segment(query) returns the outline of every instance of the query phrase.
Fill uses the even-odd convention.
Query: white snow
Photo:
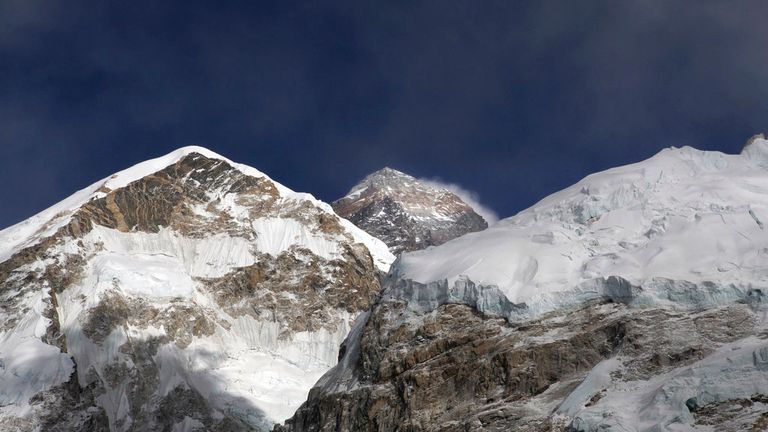
[[[23,416],[29,409],[29,399],[35,394],[67,381],[74,370],[72,359],[57,348],[41,341],[40,337],[44,336],[50,321],[43,316],[47,294],[38,292],[26,296],[20,306],[30,309],[21,315],[19,322],[11,329],[0,332],[0,415]]]
[[[160,255],[144,255],[105,254],[95,257],[91,262],[94,272],[99,275],[95,285],[105,285],[103,291],[117,286],[125,295],[149,299],[156,297],[160,298],[191,297],[194,292],[192,279],[185,271],[178,261],[172,257]]]
[[[335,331],[298,332],[288,337],[281,335],[281,323],[258,321],[249,316],[232,317],[221,311],[211,297],[189,274],[183,262],[184,252],[176,256],[156,250],[150,255],[147,238],[131,244],[134,249],[125,249],[125,242],[104,242],[105,249],[89,260],[82,280],[58,295],[60,323],[66,335],[70,352],[77,363],[80,383],[89,383],[88,371],[92,368],[104,378],[106,365],[131,359],[119,349],[126,341],[134,344],[167,334],[165,329],[154,327],[117,326],[101,343],[95,343],[84,334],[83,326],[90,309],[98,305],[102,296],[108,293],[140,298],[154,306],[172,305],[179,301],[216,313],[219,318],[231,324],[226,328],[217,325],[214,335],[194,339],[189,346],[182,348],[172,343],[162,345],[153,360],[160,370],[159,395],[164,395],[179,385],[192,387],[218,409],[240,418],[252,425],[267,429],[291,416],[306,397],[313,384],[336,363],[338,348],[349,331],[353,315],[338,310],[333,319],[338,323]],[[108,388],[98,401],[105,409],[115,430],[126,430],[128,423],[121,429],[115,426],[120,418],[129,420],[125,395],[125,384]],[[85,240],[92,241],[106,238],[102,231]],[[173,240],[161,244],[170,249],[176,247]],[[37,339],[29,339],[35,343],[51,349]],[[108,249],[116,244],[123,253]],[[24,376],[24,381],[34,383],[34,379]],[[144,245],[143,252],[135,245]],[[70,357],[61,355],[71,364]],[[148,236],[163,237],[162,233]]]
[[[729,292],[734,288],[742,293],[752,286],[765,286],[768,281],[768,234],[757,220],[768,220],[768,177],[762,161],[768,159],[768,141],[759,138],[740,155],[701,151],[687,147],[667,149],[646,161],[590,175],[575,185],[544,199],[532,207],[483,231],[466,235],[438,247],[403,255],[393,270],[403,277],[424,283],[446,279],[451,283],[464,276],[479,284],[498,286],[511,301],[547,308],[547,304],[597,279],[618,275],[639,286],[658,286],[660,278],[700,285],[710,283]]]
[[[257,321],[250,317],[232,317],[223,312],[197,278],[215,278],[255,262],[257,252],[277,255],[297,245],[327,259],[339,258],[341,242],[357,241],[368,247],[379,271],[387,271],[394,258],[385,245],[340,217],[345,232],[338,234],[316,233],[291,217],[251,219],[248,207],[238,204],[234,195],[211,191],[210,199],[247,233],[242,237],[222,233],[200,238],[188,237],[165,226],[156,233],[122,232],[97,225],[80,239],[57,245],[51,255],[85,254],[86,260],[83,273],[73,286],[56,295],[59,323],[67,339],[68,354],[41,341],[50,321],[42,316],[48,293],[34,292],[23,299],[19,322],[13,328],[0,333],[0,415],[23,416],[30,410],[28,399],[35,394],[67,381],[77,364],[79,382],[86,386],[96,373],[104,379],[107,365],[123,362],[131,365],[131,357],[119,349],[126,343],[137,344],[166,335],[167,329],[150,323],[140,326],[119,323],[98,343],[86,336],[83,327],[105,294],[140,299],[153,307],[171,308],[177,305],[197,308],[215,317],[216,327],[214,335],[194,338],[184,349],[171,342],[161,346],[152,361],[160,368],[160,397],[180,385],[197,389],[214,407],[252,425],[270,429],[273,423],[287,419],[305,399],[311,386],[337,361],[338,347],[348,332],[354,316],[339,309],[332,316],[336,331],[301,332],[288,335],[281,333],[281,323]],[[138,164],[100,181],[27,220],[0,232],[0,263],[22,248],[35,244],[68,223],[72,214],[87,201],[103,196],[102,188],[117,189],[166,167],[192,152],[225,161],[247,175],[268,178],[258,170],[236,163],[200,147],[185,147],[162,157]],[[107,412],[112,430],[129,430],[131,421],[125,383],[106,387],[96,400]],[[307,202],[324,213],[336,217],[331,207],[308,194],[296,193],[274,181],[280,196],[277,205],[287,209],[302,208]],[[186,431],[202,427],[198,421],[188,418],[174,425],[173,430]],[[52,262],[38,261],[19,271],[41,271]],[[191,209],[203,218],[211,216],[203,205]]]
[[[286,341],[279,338],[279,327],[276,323],[258,322],[249,317],[241,317],[236,320],[232,329],[226,332],[220,330],[212,337],[197,341],[183,352],[178,352],[172,356],[184,359],[171,373],[186,375],[191,386],[210,399],[219,408],[230,413],[232,409],[245,411],[258,420],[250,424],[259,424],[268,429],[275,423],[289,418],[306,399],[309,390],[318,379],[336,363],[338,348],[349,330],[349,316],[345,314],[337,331],[299,332]],[[200,352],[208,353],[201,358]]]
[[[304,224],[294,219],[272,218],[258,218],[251,223],[256,238],[255,242],[257,250],[276,256],[294,245],[301,245],[322,258],[329,259],[338,257],[338,242],[330,239],[320,233],[316,233]]]
[[[758,394],[768,394],[768,343],[764,339],[751,337],[720,346],[716,352],[689,366],[678,368],[645,381],[618,382],[611,384],[605,375],[621,367],[620,359],[606,360],[594,368],[585,380],[566,400],[558,410],[572,417],[575,430],[580,431],[603,430],[631,431],[676,432],[702,430],[693,428],[693,416],[686,406],[686,401],[693,398],[700,407],[711,403],[748,398]],[[586,408],[583,403],[600,389],[606,393],[597,403]]]
[[[103,248],[114,253],[132,257],[141,256],[166,256],[176,260],[191,277],[221,277],[235,268],[251,265],[256,261],[253,255],[254,244],[246,239],[222,234],[217,234],[202,238],[194,238],[186,237],[167,228],[161,228],[158,233],[150,233],[138,232],[124,233],[116,230],[96,226],[86,236],[88,241],[94,243],[101,243]],[[141,265],[137,265],[137,269],[141,271]]]
[[[24,221],[0,231],[0,262],[4,261],[20,249],[35,244],[69,222],[69,218],[74,211],[91,199],[103,196],[98,190],[104,187],[112,190],[126,186],[130,183],[161,170],[177,162],[187,155],[197,153],[210,158],[224,161],[246,175],[270,180],[278,190],[281,200],[286,201],[308,201],[329,214],[336,215],[329,205],[314,198],[311,194],[295,192],[270,178],[255,168],[234,162],[205,148],[197,146],[183,147],[163,156],[140,163],[99,181],[80,191],[51,207]],[[343,219],[342,224],[355,241],[364,243],[369,249],[378,268],[383,271],[387,271],[394,258],[380,240],[374,238]]]

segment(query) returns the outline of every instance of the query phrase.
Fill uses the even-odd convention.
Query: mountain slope
[[[429,246],[438,245],[467,233],[487,229],[488,223],[471,207],[452,192],[437,185],[431,184],[390,168],[385,168],[371,174],[351,189],[346,196],[332,203],[334,210],[339,214],[370,234],[384,241],[393,253],[423,249]]]
[[[752,139],[739,156],[691,149],[668,149],[643,162],[598,173],[481,232],[468,234],[438,247],[402,255],[385,282],[384,293],[364,322],[359,322],[345,342],[342,361],[319,381],[295,416],[278,430],[299,431],[360,430],[463,431],[467,430],[574,431],[613,430],[617,431],[762,430],[768,425],[768,325],[765,293],[768,286],[768,239],[763,222],[768,216],[768,143],[762,136]]]
[[[393,259],[385,245],[334,214],[330,207],[307,194],[293,192],[254,169],[234,163],[201,147],[188,147],[121,172],[95,184],[30,219],[0,232],[0,429],[33,430],[230,430],[267,429],[292,413],[314,381],[337,361],[336,350],[359,312],[367,309],[379,291],[379,272],[386,270]]]

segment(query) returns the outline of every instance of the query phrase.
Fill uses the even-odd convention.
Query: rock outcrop
[[[442,187],[422,181],[391,168],[384,168],[368,176],[357,185],[352,188],[346,196],[331,204],[335,211],[368,233],[384,241],[394,254],[423,249],[430,246],[437,245],[470,232],[479,231],[487,228],[488,223],[457,195]]]
[[[741,302],[697,312],[652,308],[636,308],[620,303],[593,300],[571,309],[548,313],[536,319],[512,323],[503,318],[484,315],[466,304],[445,304],[426,314],[410,311],[406,301],[391,299],[378,303],[356,338],[345,341],[344,360],[312,389],[309,399],[287,423],[274,429],[281,432],[354,431],[591,431],[595,424],[612,425],[619,430],[646,430],[625,428],[632,423],[622,415],[631,416],[642,408],[641,394],[637,394],[638,406],[619,407],[627,411],[601,408],[599,402],[666,376],[684,381],[695,369],[721,353],[730,351],[732,344],[761,334],[760,312]],[[691,424],[712,422],[712,406],[706,411],[694,411],[689,417]],[[731,369],[730,374],[742,372],[750,379],[762,380],[759,368],[738,366]],[[689,414],[687,408],[662,401],[656,403],[673,413]],[[768,346],[768,339],[756,339],[752,345]],[[758,399],[747,390],[741,397]],[[730,409],[718,399],[721,411]],[[751,430],[736,427],[718,430]],[[704,393],[709,400],[716,396]]]

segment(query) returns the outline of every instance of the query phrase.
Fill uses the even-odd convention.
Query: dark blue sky
[[[21,220],[119,169],[185,145],[197,144],[258,168],[294,190],[307,191],[327,201],[337,198],[365,174],[388,164],[419,177],[440,178],[477,192],[483,202],[505,217],[597,170],[641,160],[672,144],[737,153],[750,135],[765,130],[768,117],[768,1],[452,1],[322,2],[72,1],[0,0],[0,228]]]

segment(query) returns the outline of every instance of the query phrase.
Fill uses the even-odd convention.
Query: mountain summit
[[[164,430],[184,431],[201,430],[215,431],[266,430],[293,413],[313,383],[337,361],[337,349],[358,315],[369,308],[380,290],[379,276],[394,259],[384,244],[335,214],[329,206],[304,193],[296,193],[257,171],[199,147],[186,147],[160,158],[144,162],[96,183],[22,223],[0,231],[0,430],[117,431]]]
[[[351,189],[347,195],[332,203],[334,210],[368,233],[384,241],[395,254],[405,251],[413,251],[440,244],[470,232],[479,231],[488,227],[487,221],[457,195],[449,190],[433,183],[417,179],[409,175],[388,167],[386,167],[369,175]]]
[[[481,232],[468,234],[439,246],[401,255],[385,280],[383,291],[366,320],[351,330],[338,365],[326,374],[311,392],[309,401],[278,431],[574,431],[765,431],[768,424],[768,275],[768,141],[758,136],[737,156],[689,148],[667,148],[648,160],[596,173]]]

